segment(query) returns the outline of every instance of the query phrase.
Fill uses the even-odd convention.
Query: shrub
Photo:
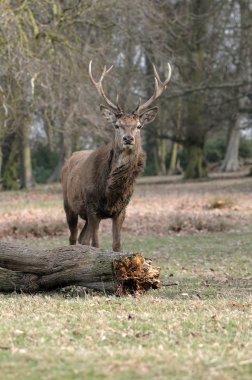
[[[240,142],[239,150],[239,154],[240,158],[252,158],[252,139],[242,138]]]
[[[38,144],[35,149],[32,150],[32,161],[33,175],[36,183],[45,183],[52,173],[54,169],[57,164],[59,158],[58,153],[50,151],[49,147],[41,144]]]
[[[207,161],[211,163],[215,163],[220,161],[224,158],[226,146],[226,142],[224,138],[222,137],[214,137],[216,138],[209,139],[206,143],[205,148],[205,152]]]

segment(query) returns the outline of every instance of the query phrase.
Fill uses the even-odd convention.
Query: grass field
[[[0,295],[0,372],[2,380],[75,379],[188,379],[248,380],[252,378],[252,196],[252,178],[226,178],[197,183],[186,183],[180,182],[155,185],[139,185],[129,208],[124,230],[124,249],[128,251],[141,251],[161,267],[161,280],[163,284],[176,283],[172,286],[164,286],[143,296],[119,298],[70,287],[56,292],[33,295],[18,294]],[[41,188],[29,193],[0,193],[0,237],[7,239],[17,239],[24,244],[44,248],[67,244],[68,235],[61,206],[61,195],[58,188]],[[105,222],[102,231],[102,247],[111,246],[110,224]]]

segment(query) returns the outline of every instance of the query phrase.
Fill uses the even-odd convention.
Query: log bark
[[[151,260],[144,258],[142,254],[138,253],[117,253],[115,252],[82,245],[61,247],[48,250],[42,250],[24,247],[11,242],[0,241],[0,291],[5,292],[17,291],[22,292],[34,292],[54,289],[71,285],[83,286],[110,294],[122,295],[138,293],[143,293],[151,288],[155,289],[160,287],[159,276],[160,272],[160,268],[154,266]]]

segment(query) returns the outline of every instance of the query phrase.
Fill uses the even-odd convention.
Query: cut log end
[[[113,264],[117,286],[115,290],[116,295],[120,296],[132,294],[134,295],[138,294],[142,294],[150,289],[156,289],[160,288],[160,282],[159,278],[160,272],[160,268],[153,265],[152,260],[144,258],[141,253],[135,253],[128,256],[125,256],[115,259]]]

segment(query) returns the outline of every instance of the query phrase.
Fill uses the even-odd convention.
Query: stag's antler
[[[167,77],[164,82],[161,81],[156,68],[154,64],[153,65],[154,74],[155,78],[155,88],[154,93],[150,99],[143,104],[141,106],[141,102],[139,102],[139,104],[135,111],[134,112],[139,114],[144,112],[166,89],[167,85],[170,80],[172,71],[171,67],[169,63],[167,63],[168,71]]]
[[[107,70],[105,65],[102,74],[98,82],[95,81],[92,74],[92,59],[89,64],[89,75],[93,84],[94,84],[97,89],[99,93],[103,98],[109,107],[114,111],[121,114],[122,110],[118,103],[118,96],[117,99],[117,105],[116,105],[109,100],[105,94],[102,86],[102,82],[105,76],[110,72],[113,67],[113,65]]]

